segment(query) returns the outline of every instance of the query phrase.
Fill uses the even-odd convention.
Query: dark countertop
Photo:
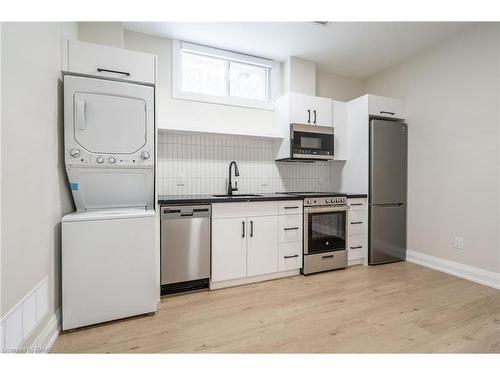
[[[162,195],[158,196],[158,200],[159,204],[203,204],[216,203],[239,202],[267,201],[290,200],[301,200],[301,197],[285,194],[262,193],[257,196],[247,196],[217,197],[210,195]]]
[[[251,196],[215,197],[212,195],[158,195],[158,203],[163,205],[166,204],[205,204],[216,203],[239,202],[268,201],[291,200],[302,200],[303,198],[297,195],[274,193],[263,193],[256,196]],[[368,194],[352,194],[344,193],[349,198],[366,198]]]

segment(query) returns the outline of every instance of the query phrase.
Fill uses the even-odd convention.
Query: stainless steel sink
[[[220,194],[216,195],[211,195],[214,197],[226,198],[235,197],[255,197],[260,196],[262,195],[254,194],[231,194],[233,195],[225,194]]]

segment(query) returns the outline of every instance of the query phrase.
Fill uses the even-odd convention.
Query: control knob
[[[70,155],[75,158],[80,156],[80,154],[81,154],[79,149],[71,149],[70,151]]]
[[[146,151],[143,151],[140,156],[141,156],[142,159],[146,160],[150,158],[150,153]]]
[[[308,204],[311,204],[312,202],[309,198],[307,201]]]
[[[102,164],[104,162],[104,158],[99,156],[99,157],[96,158],[97,163]]]
[[[331,201],[330,199],[326,199],[325,201],[327,204],[332,202]]]
[[[108,161],[110,164],[114,164],[116,161],[117,160],[113,157],[110,157],[108,160]]]

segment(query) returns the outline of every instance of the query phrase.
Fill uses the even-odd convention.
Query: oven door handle
[[[343,206],[316,207],[305,207],[304,210],[305,213],[313,213],[332,212],[340,212],[349,210],[347,205],[341,205]]]

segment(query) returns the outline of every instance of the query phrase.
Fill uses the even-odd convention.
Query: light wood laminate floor
[[[63,334],[58,338],[53,348],[53,352],[138,352],[145,353],[168,352],[194,353],[203,352],[232,353],[320,353],[451,352],[500,352],[500,291],[407,262],[400,262],[376,267],[356,266],[343,270],[318,274],[306,277],[300,276],[214,291],[209,291],[163,299],[156,314],[104,324]]]

